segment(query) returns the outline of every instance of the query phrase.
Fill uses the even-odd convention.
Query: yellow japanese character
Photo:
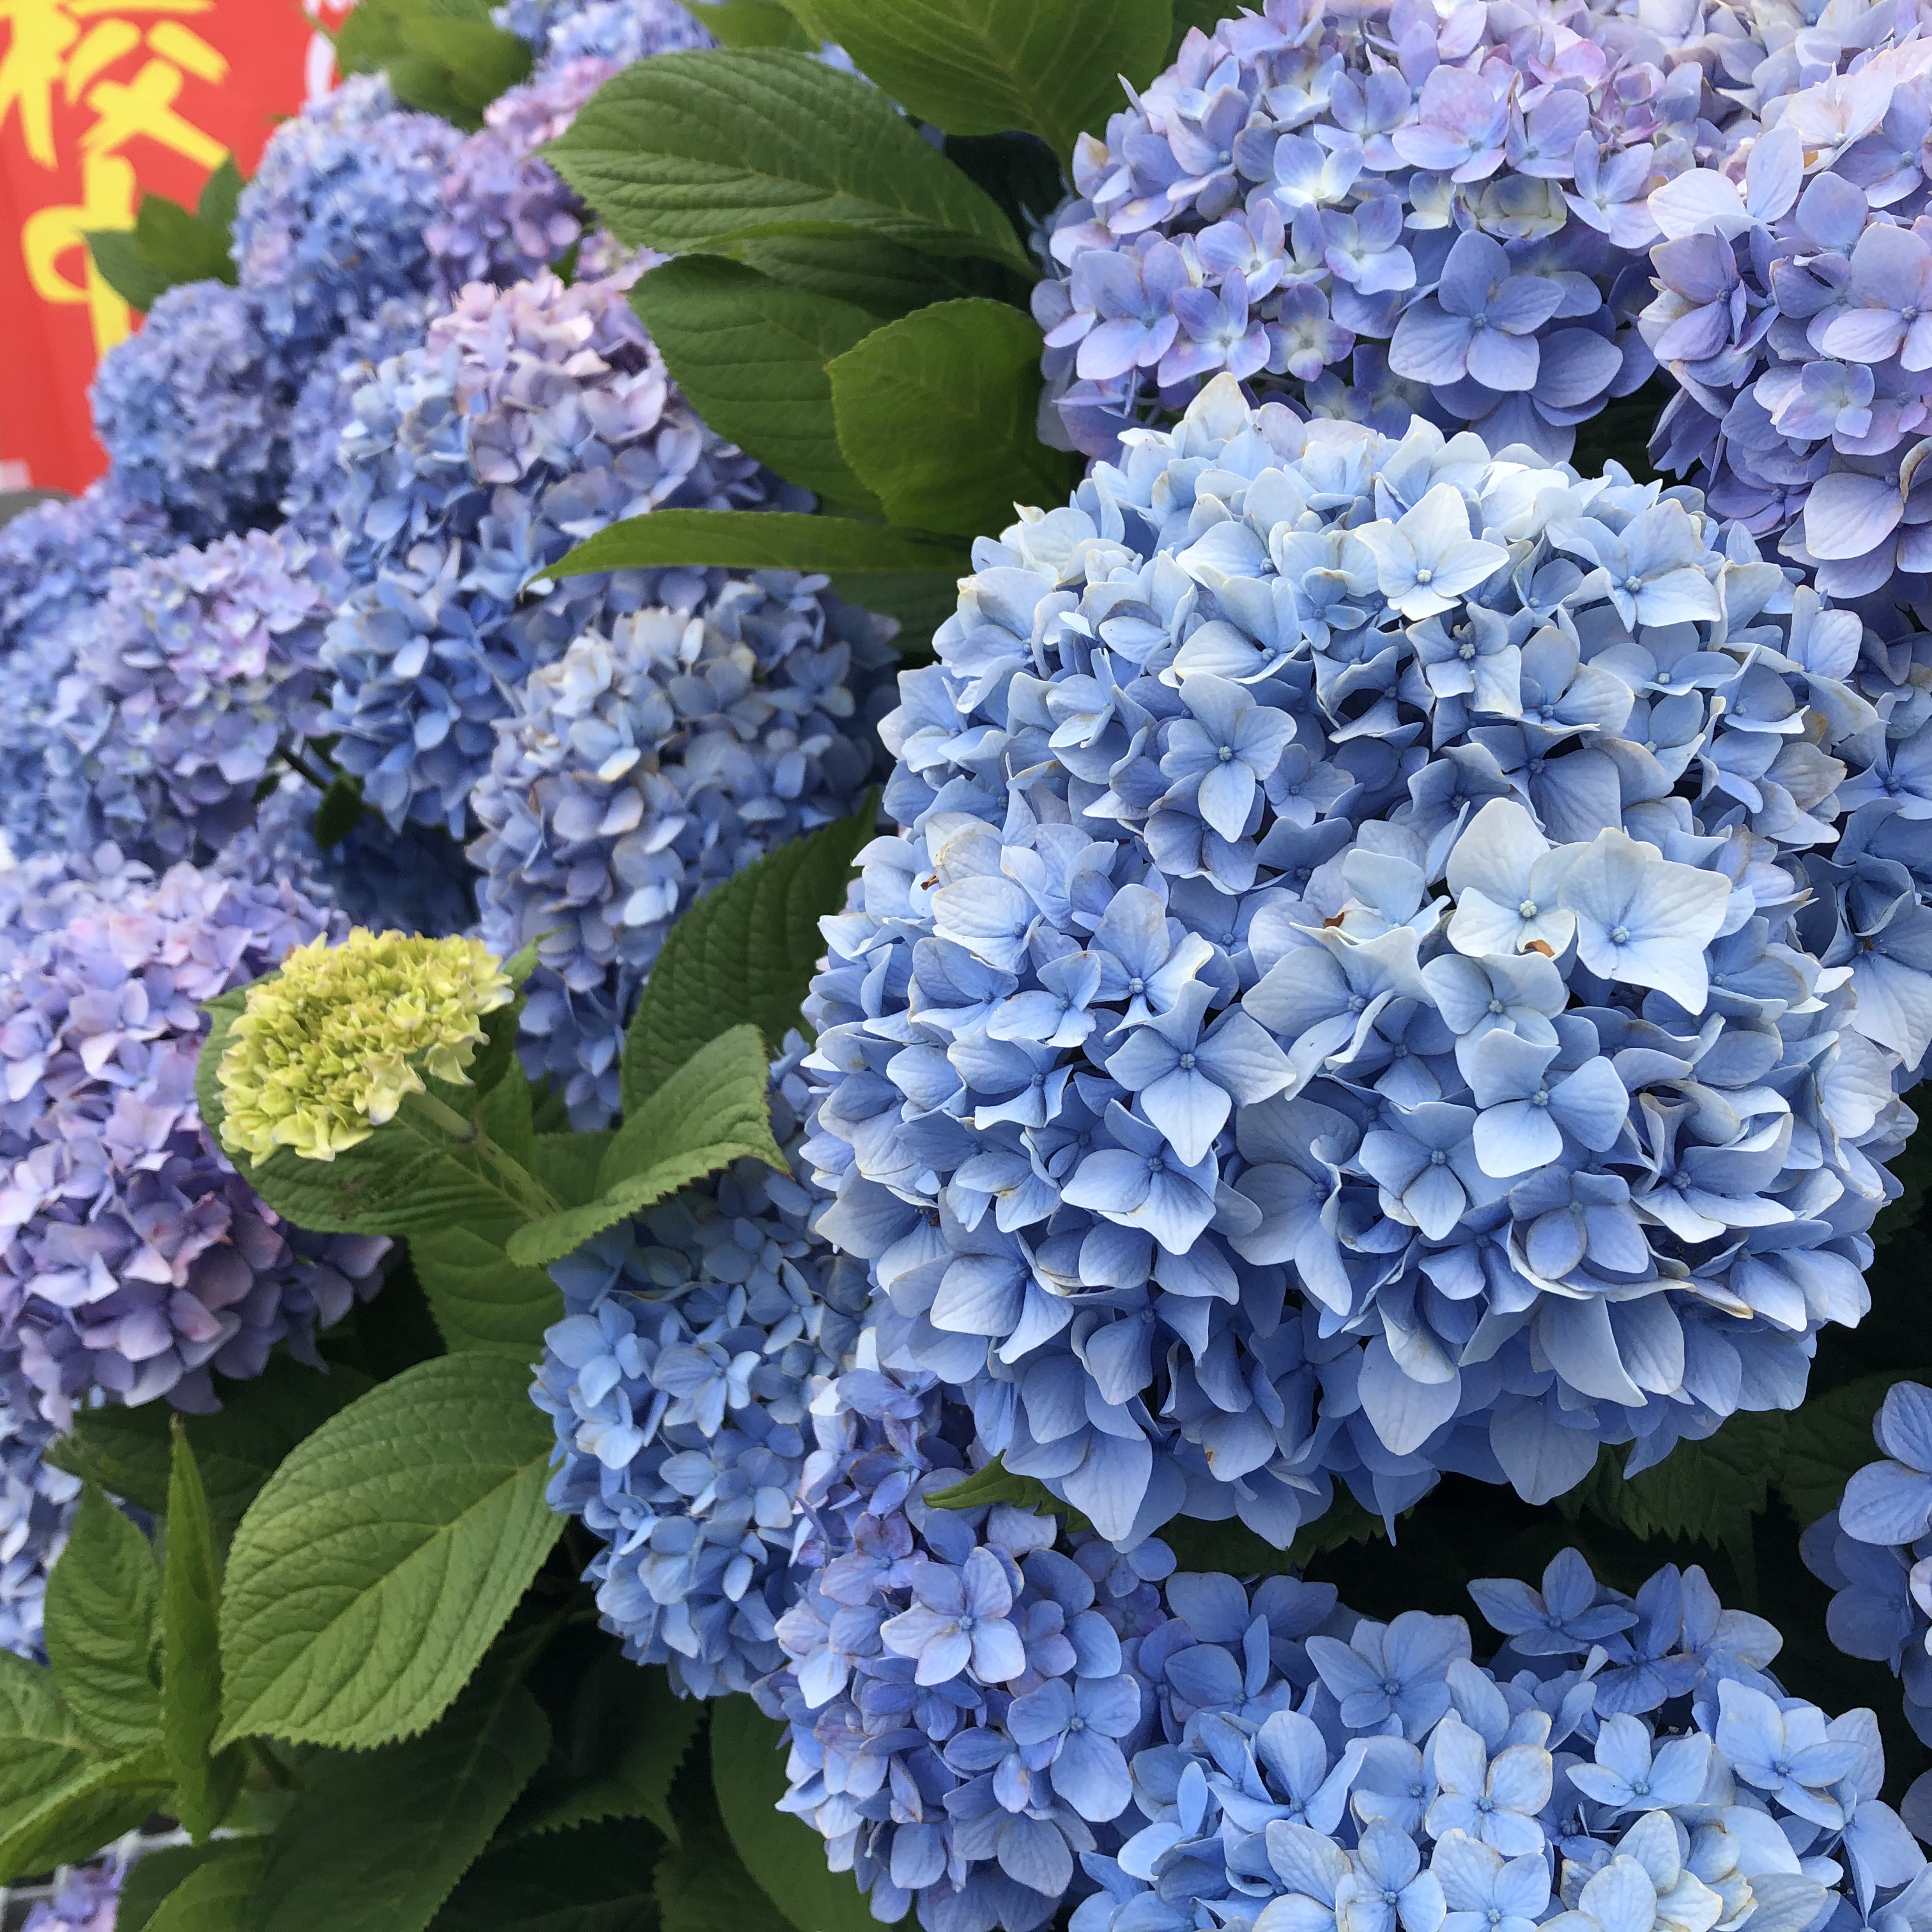
[[[184,82],[182,70],[163,60],[149,59],[129,84],[103,79],[88,90],[86,101],[98,118],[81,137],[83,156],[116,152],[132,139],[144,135],[210,170],[218,164],[227,151],[224,144],[198,129],[175,110],[174,104]]]
[[[128,335],[132,326],[128,303],[101,278],[85,238],[87,230],[132,228],[135,218],[136,186],[134,166],[120,155],[105,154],[87,158],[82,164],[82,200],[81,204],[43,208],[28,218],[22,230],[22,255],[34,292],[50,303],[88,304],[97,355],[104,353]],[[76,282],[62,272],[61,259],[75,248],[82,250],[83,279]]]

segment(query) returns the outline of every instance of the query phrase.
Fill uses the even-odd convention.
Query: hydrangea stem
[[[488,1163],[504,1191],[530,1220],[535,1221],[560,1211],[560,1204],[532,1174],[486,1133],[479,1123],[466,1117],[431,1094],[423,1090],[405,1095],[402,1105],[420,1120],[434,1125],[452,1144],[475,1152]]]

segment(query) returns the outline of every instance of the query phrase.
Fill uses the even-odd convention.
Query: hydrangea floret
[[[1413,413],[1567,458],[1577,424],[1643,385],[1655,364],[1632,319],[1651,292],[1640,251],[1659,236],[1646,204],[1652,191],[1727,143],[1718,126],[1740,118],[1735,100],[1704,85],[1704,68],[1648,10],[1633,20],[1576,4],[1443,9],[1406,1],[1358,12],[1305,0],[1274,0],[1185,37],[1174,63],[1076,149],[1073,198],[1055,216],[1047,245],[1052,272],[1034,291],[1034,311],[1046,332],[1048,387],[1074,445],[1108,456],[1129,424],[1169,421],[1211,376],[1225,370],[1259,396],[1276,394],[1398,432]]]
[[[1828,1718],[1769,1675],[1781,1639],[1761,1618],[1723,1609],[1701,1570],[1666,1567],[1630,1598],[1600,1584],[1574,1550],[1552,1561],[1538,1588],[1509,1578],[1473,1583],[1471,1594],[1505,1641],[1484,1659],[1463,1618],[1407,1610],[1384,1622],[1348,1610],[1330,1584],[1180,1573],[1157,1538],[1124,1554],[1019,1507],[939,1507],[971,1423],[926,1371],[883,1367],[868,1330],[850,1369],[813,1406],[819,1448],[806,1465],[813,1532],[800,1541],[805,1588],[777,1628],[791,1664],[758,1692],[790,1724],[790,1809],[813,1821],[887,1922],[915,1907],[927,1932],[1033,1932],[1071,1898],[1076,1932],[1270,1932],[1346,1924],[1427,1932],[1558,1924],[1567,1932],[1758,1923],[1795,1932],[1856,1906],[1864,1923],[1922,1926],[1931,1910],[1923,1854],[1880,1796],[1883,1758],[1870,1711]]]
[[[501,956],[534,943],[538,962],[521,1024],[528,1070],[553,1076],[580,1126],[602,1126],[616,1108],[622,1030],[670,923],[699,896],[782,843],[850,812],[876,776],[875,717],[889,700],[892,626],[834,597],[823,578],[770,572],[712,586],[710,574],[684,573],[686,589],[701,593],[695,609],[655,607],[630,614],[573,640],[560,658],[532,672],[501,724],[492,764],[470,800],[484,833],[469,849],[478,868],[482,937]]]
[[[1826,1624],[1833,1644],[1848,1655],[1883,1663],[1902,1678],[1904,1714],[1921,1739],[1932,1743],[1932,1390],[1911,1381],[1899,1381],[1889,1389],[1872,1426],[1882,1458],[1858,1470],[1850,1477],[1838,1505],[1808,1529],[1801,1546],[1807,1565],[1834,1590]],[[1910,1814],[1916,1826],[1932,1827],[1932,1782],[1924,1784],[1923,1808]]]
[[[776,1630],[790,1602],[794,1554],[810,1526],[800,1485],[814,1434],[809,1407],[850,1358],[868,1298],[864,1270],[829,1250],[808,1232],[817,1201],[794,1164],[809,1092],[798,1067],[803,1046],[794,1035],[771,1072],[772,1132],[795,1166],[784,1174],[745,1160],[553,1265],[567,1313],[548,1333],[532,1399],[556,1420],[559,1456],[548,1493],[553,1508],[578,1516],[604,1546],[586,1570],[604,1623],[638,1664],[664,1664],[680,1689],[700,1697],[746,1690],[786,1662]]]
[[[306,1234],[281,1222],[208,1144],[194,1096],[206,1002],[271,970],[294,949],[328,931],[327,916],[286,886],[236,866],[202,871],[179,865],[158,879],[108,845],[88,859],[31,860],[2,875],[6,920],[0,932],[0,1046],[8,1066],[0,1124],[0,1364],[11,1405],[64,1429],[94,1394],[134,1404],[163,1396],[190,1411],[218,1407],[213,1375],[258,1375],[276,1342],[318,1366],[314,1336],[378,1286],[386,1240]]]
[[[429,1096],[426,1078],[466,1086],[477,1047],[487,1040],[481,1021],[514,999],[510,976],[480,940],[457,937],[439,939],[356,928],[338,944],[322,936],[290,952],[278,973],[249,987],[244,1010],[236,1017],[218,1073],[224,1102],[223,1141],[230,1149],[262,1160],[285,1146],[304,1159],[329,1162],[393,1119],[408,1097]]]
[[[332,543],[355,586],[329,626],[322,650],[336,758],[391,824],[443,824],[458,838],[471,833],[470,792],[488,768],[511,693],[588,629],[652,604],[694,604],[710,578],[703,572],[639,571],[563,579],[544,596],[524,596],[524,586],[575,544],[615,520],[664,505],[722,508],[789,501],[754,464],[705,429],[670,386],[662,363],[626,302],[625,277],[567,286],[547,271],[504,292],[472,283],[431,326],[424,345],[386,362],[354,399],[354,421],[343,431]]]
[[[886,805],[906,831],[873,844],[809,1005],[822,1094],[806,1154],[834,1201],[818,1230],[874,1269],[883,1347],[963,1391],[984,1448],[1127,1541],[1178,1514],[1240,1519],[1280,1546],[1328,1504],[1334,1475],[1387,1516],[1454,1468],[1545,1501],[1582,1479],[1603,1443],[1634,1443],[1638,1470],[1738,1410],[1795,1407],[1819,1327],[1862,1315],[1870,1221],[1896,1186],[1882,1167],[1913,1124],[1898,1094],[1932,1041],[1932,983],[1910,934],[1864,939],[1860,875],[1906,881],[1846,853],[1844,794],[1882,754],[1885,724],[1849,682],[1860,632],[1684,492],[1576,472],[1419,422],[1403,437],[1246,403],[1224,374],[1169,434],[1131,432],[1120,464],[1097,464],[1071,502],[981,542],[932,666],[902,674]]]

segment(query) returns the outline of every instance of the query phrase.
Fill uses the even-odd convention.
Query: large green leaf
[[[527,1790],[506,1827],[513,1836],[550,1833],[601,1820],[647,1819],[670,1838],[679,1835],[669,1804],[672,1782],[699,1724],[703,1707],[694,1700],[674,1696],[662,1666],[640,1667],[612,1646],[584,1674],[554,1738],[550,1759]]]
[[[971,296],[1024,298],[1026,285],[1011,269],[982,259],[938,257],[898,242],[848,235],[789,235],[748,238],[729,244],[722,253],[782,284],[854,304],[882,320],[892,320],[935,302]]]
[[[729,47],[780,47],[815,52],[818,44],[778,0],[688,0],[687,10],[707,29],[721,46]]]
[[[261,1376],[223,1387],[224,1406],[213,1414],[187,1418],[186,1426],[202,1478],[212,1523],[224,1540],[283,1458],[304,1437],[373,1386],[370,1378],[356,1368],[340,1365],[320,1372],[279,1354],[272,1357]],[[115,1406],[79,1412],[72,1434],[50,1446],[48,1460],[157,1516],[166,1514],[171,1477],[170,1416],[165,1404],[149,1404],[132,1408]]]
[[[411,1258],[436,1322],[451,1352],[482,1352],[526,1366],[542,1352],[544,1330],[563,1316],[561,1293],[542,1269],[523,1266],[509,1259],[502,1247],[463,1228],[450,1228],[411,1240]]]
[[[806,0],[805,12],[821,34],[840,44],[866,75],[911,113],[958,135],[992,134],[1016,127],[1040,135],[1064,157],[1083,130],[1103,135],[1108,116],[1127,105],[1120,79],[1144,86],[1162,66],[1172,33],[1172,0]]]
[[[944,160],[874,88],[800,51],[751,50],[663,55],[634,64],[611,79],[544,154],[622,241],[670,253],[722,253],[735,240],[777,233],[848,233],[892,240],[944,255],[982,255],[1004,262],[1030,279],[1034,270],[1010,223],[991,200]]]
[[[337,34],[337,61],[346,73],[384,71],[398,98],[406,105],[442,116],[466,129],[481,127],[484,106],[531,72],[533,55],[526,43],[492,25],[488,0],[362,0]]]
[[[922,648],[933,628],[956,607],[958,580],[971,570],[970,555],[952,539],[926,536],[855,519],[797,513],[664,509],[613,524],[547,568],[545,578],[681,563],[746,569],[782,568],[829,574],[838,594],[850,601],[899,618]]]
[[[430,1732],[374,1754],[326,1759],[312,1773],[307,1789],[272,1838],[252,1901],[248,1932],[424,1932],[464,1873],[482,1852],[548,1750],[548,1731],[541,1710],[527,1690],[499,1675],[487,1672]]]
[[[220,1574],[207,1498],[182,1418],[175,1418],[162,1595],[160,1703],[163,1750],[176,1788],[176,1815],[195,1840],[200,1841],[223,1820],[238,1789],[242,1767],[238,1752],[232,1750],[218,1760],[210,1754],[221,1712],[221,1676],[218,1633]]]
[[[628,1030],[622,1058],[622,1100],[627,1114],[645,1106],[650,1096],[706,1044],[733,1025],[757,1026],[774,1054],[789,1029],[801,1025],[800,1011],[817,962],[825,952],[818,921],[842,910],[855,856],[875,833],[877,806],[869,796],[853,814],[779,848],[699,900],[674,924],[661,950]]]
[[[705,1750],[700,1748],[687,1760],[673,1796],[680,1836],[657,1859],[653,1882],[664,1932],[794,1932],[790,1922],[745,1868],[718,1814]]]
[[[826,364],[861,340],[878,325],[874,316],[850,302],[785,286],[733,261],[696,255],[671,261],[646,274],[632,292],[632,302],[662,352],[674,379],[710,428],[755,457],[790,482],[856,508],[877,510],[870,492],[848,466],[839,448]]]
[[[598,1173],[597,1198],[584,1206],[567,1209],[520,1228],[508,1244],[511,1259],[528,1266],[543,1266],[572,1252],[597,1234],[668,1198],[682,1187],[744,1158],[756,1159],[782,1171],[786,1164],[770,1133],[767,1060],[758,1029],[742,1024],[710,1041],[628,1117],[605,1150]]]
[[[1054,508],[1065,500],[1078,472],[1078,459],[1040,443],[1034,429],[1040,384],[1040,332],[1030,318],[1000,302],[970,298],[938,304],[884,326],[830,365],[840,442],[851,466],[870,486],[894,524],[968,536],[1000,530],[1012,521],[1016,502]]]
[[[122,1884],[117,1904],[115,1932],[145,1932],[163,1901],[181,1887],[189,1875],[200,1867],[226,1854],[230,1841],[224,1840],[197,1846],[177,1844],[145,1852],[130,1869]]]
[[[165,1777],[152,1757],[141,1762],[154,1774],[146,1790],[131,1794],[121,1781],[130,1761],[100,1750],[81,1736],[66,1708],[50,1670],[0,1652],[0,1884],[71,1858],[83,1857],[145,1816],[145,1809],[118,1827],[115,1820],[160,1799],[165,1790]]]
[[[656,1932],[657,1915],[651,1886],[654,1862],[649,1836],[632,1820],[614,1820],[541,1838],[524,1839],[491,1849],[472,1868],[434,1921],[430,1932]]]
[[[221,1618],[227,1739],[259,1732],[302,1742],[364,1748],[422,1731],[450,1706],[530,1582],[562,1526],[544,1500],[552,1427],[527,1400],[527,1370],[491,1355],[468,1352],[428,1360],[381,1384],[301,1444],[262,1490],[238,1530],[230,1557]]]
[[[196,1865],[160,1900],[146,1923],[149,1932],[256,1932],[255,1894],[268,1857],[268,1841],[257,1838],[226,1841],[215,1849],[218,1855]]]
[[[1837,1506],[1848,1479],[1857,1469],[1881,1457],[1872,1433],[1874,1421],[1890,1388],[1898,1381],[1917,1377],[1921,1371],[1904,1368],[1868,1376],[1808,1398],[1789,1418],[1775,1476],[1776,1486],[1802,1526],[1808,1526]]]
[[[93,1743],[122,1750],[152,1744],[160,1733],[160,1702],[158,1660],[159,1589],[154,1553],[146,1537],[95,1486],[84,1486],[67,1545],[50,1574],[44,1605],[44,1642],[54,1672],[76,1730]]]
[[[766,1718],[749,1696],[722,1699],[713,1706],[710,1734],[711,1764],[716,1802],[733,1846],[759,1886],[799,1932],[868,1932],[878,1923],[850,1874],[830,1870],[823,1837],[803,1820],[775,1808],[787,1790],[783,1724]]]

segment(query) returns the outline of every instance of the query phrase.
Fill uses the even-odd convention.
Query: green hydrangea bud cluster
[[[479,940],[464,938],[433,938],[356,928],[337,946],[320,940],[291,952],[278,974],[255,983],[233,1028],[218,1071],[225,1109],[222,1138],[230,1150],[262,1160],[284,1146],[308,1159],[329,1161],[393,1118],[408,1095],[425,1092],[424,1072],[449,1083],[466,1084],[476,1047],[484,1040],[481,1018],[512,1002],[514,989],[502,965]]]

